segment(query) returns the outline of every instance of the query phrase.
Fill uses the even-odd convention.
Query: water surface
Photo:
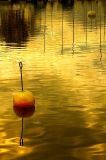
[[[63,6],[57,1],[51,4],[50,2],[44,5],[40,3],[37,5],[23,3],[10,5],[10,4],[6,2],[0,4],[0,104],[1,108],[0,113],[0,158],[3,160],[39,160],[43,159],[50,160],[106,160],[106,77],[106,49],[105,20],[106,15],[105,11],[106,5],[103,1],[92,1],[92,3],[87,1],[75,1],[72,6],[67,5]],[[20,146],[19,143],[21,128],[21,118],[17,117],[13,110],[13,104],[12,100],[14,92],[21,90],[20,81],[20,74],[18,64],[21,60],[23,63],[23,70],[24,90],[29,90],[35,95],[36,103],[36,111],[33,116],[26,119],[24,119],[24,146]],[[87,14],[89,10],[94,10],[97,16],[93,19],[88,18]]]

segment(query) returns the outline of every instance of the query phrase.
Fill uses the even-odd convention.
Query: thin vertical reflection
[[[46,7],[45,5],[44,16],[44,54],[46,51]]]
[[[98,3],[96,1],[95,4],[95,12],[96,14],[95,23],[96,31],[97,29],[97,7]]]
[[[72,21],[73,27],[73,37],[72,48],[73,54],[74,52],[74,47],[75,37],[74,35],[75,33],[74,34],[75,30],[74,26],[75,28],[74,22],[75,24],[74,20],[75,22],[74,17],[74,7],[73,10],[73,14],[72,12],[73,20],[72,19],[73,23]]]
[[[97,24],[98,21],[97,16],[98,18],[98,13],[99,7],[98,9],[99,5],[98,7],[98,1],[95,3],[97,4],[96,9],[96,15],[97,13],[96,22],[96,29],[98,29],[98,22]]]
[[[88,24],[88,20],[87,17],[88,19],[87,12],[88,12],[87,9],[87,3],[85,1],[86,7],[86,47],[87,45],[87,30]]]
[[[20,142],[20,146],[23,146],[23,119],[22,117],[21,126],[21,131]]]
[[[105,14],[104,16],[104,42],[105,40]]]
[[[51,26],[52,36],[53,34],[53,1],[51,1]]]
[[[64,25],[63,27],[64,23],[63,25],[64,17],[64,11],[62,6],[62,45],[61,52],[63,55],[63,45],[64,41],[63,43],[64,33],[63,34],[64,31]]]
[[[84,15],[84,33],[86,30],[86,9],[85,2],[83,7],[84,7],[83,17]]]
[[[41,30],[41,26],[42,18],[41,7],[40,5],[40,28]]]
[[[91,12],[93,9],[93,5],[91,0]],[[92,29],[92,17],[91,19],[91,31]]]
[[[101,9],[100,11],[100,61],[102,61],[102,48],[101,35]]]
[[[91,0],[91,11],[93,8],[93,2]]]

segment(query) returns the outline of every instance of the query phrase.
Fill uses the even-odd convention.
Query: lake
[[[84,1],[76,0],[71,4],[67,3],[63,4],[58,1],[49,1],[45,4],[41,2],[34,4],[22,2],[14,4],[10,4],[9,2],[0,2],[0,107],[0,156],[1,160],[73,160],[106,160],[106,3],[100,0],[96,1]],[[23,62],[23,83],[24,89],[32,92],[35,97],[35,103],[36,109],[34,114],[30,117],[24,118],[23,137],[24,142],[23,147],[19,145],[21,130],[21,124],[22,118],[16,115],[13,109],[13,93],[16,92],[21,91],[20,78],[19,62]],[[88,15],[89,11],[94,11],[94,17]]]

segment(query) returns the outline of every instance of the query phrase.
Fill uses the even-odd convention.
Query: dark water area
[[[0,2],[0,107],[0,156],[1,160],[39,160],[43,159],[48,160],[106,160],[106,77],[106,1],[97,0],[87,1],[75,0],[72,4],[71,0],[66,3],[59,1],[50,1],[48,0],[46,4],[39,0],[37,4],[23,2],[10,4],[10,2]],[[20,147],[21,123],[22,119],[16,115],[13,109],[13,96],[14,92],[21,91],[19,63],[21,60],[23,64],[23,75],[24,89],[32,92],[35,97],[35,104],[36,108],[34,114],[30,117],[24,119],[23,133],[24,145]],[[88,16],[93,11],[94,15]]]

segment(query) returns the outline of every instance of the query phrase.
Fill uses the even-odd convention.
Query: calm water
[[[36,6],[23,3],[11,5],[8,3],[0,3],[0,107],[0,156],[1,160],[84,160],[106,160],[106,34],[105,36],[106,28],[106,4],[102,1],[98,1],[86,2],[76,1],[71,7],[67,6],[62,6],[62,4],[57,1],[51,4],[49,1],[46,5],[40,3]],[[23,61],[23,69],[24,89],[30,91],[35,95],[36,103],[36,111],[32,117],[24,119],[24,146],[20,146],[19,143],[21,128],[21,118],[17,117],[13,110],[13,104],[12,100],[14,92],[21,90],[20,83],[19,61]],[[91,19],[87,16],[88,10],[94,10],[96,13],[96,18]]]

